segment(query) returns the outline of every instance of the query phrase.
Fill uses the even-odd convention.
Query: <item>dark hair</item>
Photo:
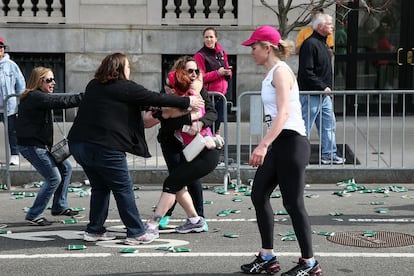
[[[213,27],[208,27],[204,29],[203,32],[203,37],[207,31],[212,30],[214,33],[216,37],[218,37],[217,32],[217,30]]]
[[[194,61],[192,62],[196,62],[194,58],[191,56],[182,56],[176,60],[172,68],[172,70],[185,69],[187,62]]]
[[[107,83],[116,80],[125,80],[126,78],[124,70],[127,59],[128,61],[127,55],[123,53],[118,52],[109,55],[104,58],[95,73],[95,78],[101,83]]]

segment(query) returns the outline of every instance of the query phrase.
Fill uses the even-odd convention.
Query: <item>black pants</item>
[[[186,186],[193,184],[197,180],[203,177],[213,171],[216,167],[218,163],[219,158],[219,154],[218,150],[214,149],[204,149],[195,159],[190,162],[185,161],[183,156],[184,161],[179,164],[175,169],[171,170],[169,176],[165,180],[163,186],[163,192],[171,193],[174,194],[182,189]]]
[[[170,174],[176,169],[187,162],[184,157],[182,153],[182,146],[178,143],[169,143],[167,144],[161,143],[161,147],[163,154],[165,160]],[[191,182],[192,183],[187,184],[187,188],[190,195],[192,197],[193,203],[198,215],[204,217],[203,194],[202,184],[200,178],[198,178]],[[176,204],[176,201],[173,206],[167,211],[166,215],[171,216]]]
[[[310,155],[310,145],[308,139],[291,130],[284,130],[273,143],[266,155],[262,166],[258,167],[254,180],[251,197],[253,203],[256,211],[257,221],[262,242],[262,248],[267,249],[273,249],[274,233],[274,215],[272,207],[270,203],[270,195],[279,183],[283,201],[283,205],[291,218],[294,230],[297,237],[303,258],[308,258],[313,257],[311,230],[309,219],[304,204],[304,182],[305,168],[309,161]]]

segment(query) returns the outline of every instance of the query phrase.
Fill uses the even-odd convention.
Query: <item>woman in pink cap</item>
[[[258,274],[263,272],[276,273],[281,269],[276,256],[273,251],[274,229],[273,209],[270,203],[270,195],[279,184],[283,199],[283,204],[292,221],[293,227],[301,249],[301,257],[297,265],[290,270],[282,274],[282,276],[304,275],[317,276],[322,275],[322,271],[318,262],[314,259],[313,254],[310,222],[304,204],[304,184],[305,168],[308,163],[310,155],[310,147],[301,113],[301,105],[299,99],[299,89],[294,73],[283,60],[288,57],[293,49],[293,44],[282,40],[278,31],[270,26],[261,26],[255,30],[249,39],[241,44],[245,46],[251,46],[251,53],[257,64],[263,66],[266,71],[266,75],[262,82],[261,94],[268,127],[268,131],[251,155],[249,164],[254,167],[258,167],[255,175],[251,198],[255,208],[258,226],[262,242],[262,247],[253,262],[241,266],[242,272],[250,274]]]

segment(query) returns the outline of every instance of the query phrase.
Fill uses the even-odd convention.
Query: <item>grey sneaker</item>
[[[106,232],[104,233],[97,234],[89,233],[85,231],[83,238],[84,241],[92,242],[99,241],[106,241],[115,239],[116,237],[114,234]]]
[[[132,245],[147,244],[152,242],[155,238],[154,234],[148,233],[146,233],[138,237],[127,237],[125,240],[124,244],[128,245]]]
[[[148,226],[149,222],[146,222],[145,225],[146,233],[150,234],[154,236],[154,239],[158,239],[159,237],[159,226],[158,226],[154,229],[152,229]]]
[[[345,158],[340,157],[336,154],[332,156],[322,156],[321,159],[321,163],[324,164],[344,164],[345,162]]]
[[[200,220],[195,224],[191,223],[191,222],[188,218],[186,221],[183,225],[178,226],[175,230],[176,230],[176,232],[184,234],[186,233],[195,232],[203,232],[203,231],[207,232],[208,230],[208,226],[204,218],[200,217]]]

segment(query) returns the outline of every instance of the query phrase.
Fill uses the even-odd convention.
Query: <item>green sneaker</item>
[[[162,218],[159,223],[159,229],[166,229],[169,223],[170,217],[171,216],[166,216],[162,217]]]

